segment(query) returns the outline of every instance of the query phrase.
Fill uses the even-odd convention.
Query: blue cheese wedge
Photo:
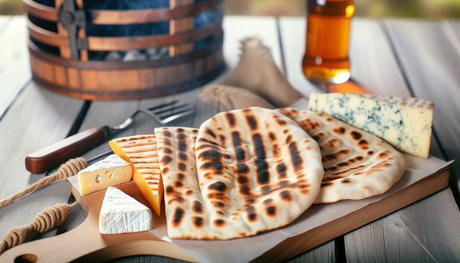
[[[384,96],[370,94],[344,93],[316,94],[312,93],[310,97],[309,106],[309,110],[330,115],[356,127],[376,135],[383,139],[399,150],[419,157],[428,158],[431,139],[434,106],[432,102],[413,98],[404,98]]]
[[[103,201],[99,218],[99,229],[101,234],[116,234],[137,232],[144,231],[152,230],[152,215],[150,209],[146,206],[142,204],[135,199],[116,188],[112,187],[108,187]]]
[[[114,154],[101,161],[97,162],[90,166],[82,170],[78,174],[78,182],[80,186],[80,192],[82,196],[99,190],[106,189],[107,187],[116,185],[130,181],[132,177],[132,166],[121,158]]]

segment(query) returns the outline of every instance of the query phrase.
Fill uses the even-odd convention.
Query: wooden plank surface
[[[6,27],[8,23],[11,18],[11,16],[4,15],[0,15],[0,35],[2,32]]]
[[[448,20],[442,22],[442,26],[446,35],[449,39],[457,53],[460,55],[460,20]]]
[[[399,260],[406,261],[414,260],[421,262],[434,259],[447,259],[444,255],[451,256],[459,242],[456,236],[449,233],[450,229],[445,226],[457,221],[459,214],[455,207],[455,203],[451,191],[447,189],[429,198],[425,199],[353,232],[346,235],[345,240],[347,259],[351,262],[369,261],[373,259],[385,258],[389,261]],[[372,91],[382,94],[406,97],[412,96],[404,81],[402,73],[398,73],[399,67],[391,49],[390,43],[386,38],[384,31],[375,26],[379,23],[374,20],[374,28],[366,30],[361,23],[355,23],[353,28],[358,37],[352,37],[351,58],[355,60],[354,65],[361,67],[370,67],[375,81],[367,77],[366,84]],[[430,154],[443,158],[441,151],[432,135],[432,142]],[[439,243],[427,242],[431,236],[444,232],[447,238]],[[447,204],[448,209],[443,208],[436,213],[426,213],[420,211],[431,211],[437,203]],[[360,51],[368,49],[367,55],[360,57]],[[366,70],[358,72],[365,76]],[[394,256],[402,254],[407,255],[406,257]],[[356,76],[357,72],[352,71],[352,76]],[[358,48],[364,41],[368,42],[364,45]],[[384,54],[377,58],[375,54]],[[460,228],[454,228],[455,234]],[[442,224],[435,224],[441,220]],[[378,63],[369,63],[370,60]],[[392,230],[392,235],[387,234]],[[373,36],[371,39],[366,36]],[[380,74],[386,77],[381,78]]]
[[[360,84],[370,92],[385,95],[407,97],[409,93],[403,76],[399,69],[399,67],[391,49],[391,46],[386,37],[381,24],[377,19],[355,18],[352,23],[350,48],[351,78]]]
[[[305,52],[306,30],[306,20],[302,17],[281,17],[279,20],[279,25],[281,40],[283,47],[283,53],[286,71],[286,76],[291,85],[306,97],[308,97],[310,93],[317,93],[322,92],[323,86],[315,84],[308,81],[302,71],[302,59]]]
[[[82,101],[58,95],[42,88],[31,82],[18,97],[0,122],[0,172],[0,199],[6,198],[18,192],[41,178],[45,174],[32,174],[25,170],[24,160],[26,156],[66,137],[82,105]],[[66,202],[70,193],[70,183],[60,181],[30,194],[0,209],[0,234],[1,238],[13,226],[27,225],[45,208],[60,203]]]
[[[460,128],[460,122],[453,120],[458,120],[458,112],[460,112],[460,105],[457,100],[460,96],[460,75],[458,70],[460,67],[460,55],[455,47],[458,43],[453,44],[447,35],[441,23],[432,21],[418,20],[385,19],[385,24],[403,70],[409,83],[411,89],[416,97],[433,101],[435,108],[433,122],[434,129],[447,159],[460,159],[460,141],[458,135],[458,131]],[[457,191],[460,184],[460,162],[455,162],[452,166]]]
[[[245,39],[245,38],[257,36],[261,39],[263,44],[270,48],[272,55],[277,66],[282,70],[282,61],[277,30],[276,19],[272,17],[258,17],[236,16],[226,16],[223,21],[224,35],[224,46],[223,50],[225,61],[228,67],[232,68],[236,66],[239,60],[240,48],[240,41]]]
[[[2,90],[2,94],[0,97],[0,119],[5,112],[25,85],[30,81],[31,77],[28,48],[27,47],[27,30],[24,17],[20,16],[10,17],[7,23],[2,28],[2,21],[5,22],[5,17],[0,22],[0,87]]]
[[[419,211],[431,211],[434,204],[439,202],[448,204],[452,208],[453,200],[450,190],[446,190],[409,207],[396,212],[348,234],[344,236],[347,259],[352,262],[359,261],[364,262],[377,261],[384,255],[396,255],[421,248],[411,243],[405,246],[394,246],[408,241],[415,242],[411,231],[400,231],[400,235],[383,235],[387,229],[392,229],[395,225],[394,220],[409,222],[405,229],[422,229],[426,230],[414,235],[421,240],[426,240],[441,230],[445,232],[447,228],[438,229],[432,224],[438,220],[445,222],[450,222],[459,216],[457,211],[451,210],[446,215],[435,213],[428,213]],[[370,19],[357,18],[352,21],[350,53],[352,78],[368,89],[376,93],[406,97],[411,95],[392,51],[391,45],[386,36],[384,29],[379,21]],[[300,58],[292,54],[303,54],[305,32],[305,19],[281,18],[280,25],[288,78],[295,87],[302,86],[307,81],[300,70]],[[442,153],[434,139],[432,139],[431,154],[442,158]],[[425,259],[427,254],[417,250],[414,259]],[[433,245],[428,249],[438,252],[443,252]],[[299,72],[292,75],[289,68]],[[451,234],[448,238],[454,238]]]
[[[460,224],[458,211],[450,189],[446,189],[430,197],[361,228],[346,235],[345,240],[347,259],[351,262],[365,262],[377,259],[386,259],[383,261],[408,261],[427,262],[434,261],[443,262],[447,259],[458,258],[455,254],[459,244],[458,232],[460,228],[455,225]],[[369,42],[365,46],[371,50],[369,54],[388,53],[379,59],[379,64],[390,65],[386,70],[391,69],[398,70],[395,58],[382,30],[379,30],[380,37],[375,37],[377,30],[373,30],[375,43]],[[411,94],[406,85],[402,80],[402,74],[395,74],[394,72],[387,75],[387,77],[399,76],[398,86],[391,86],[381,85],[381,79],[376,78],[375,83],[380,86],[375,91],[382,94],[406,97],[413,95],[420,97],[416,94]],[[441,151],[434,138],[432,138],[431,154],[443,158]],[[354,62],[367,65],[370,57],[366,56]],[[429,241],[433,235],[445,236],[446,238],[433,242]],[[355,32],[365,35],[371,33],[361,29]],[[411,39],[413,47],[418,45],[419,41]],[[384,72],[384,68],[375,67],[376,72]],[[437,203],[446,205],[442,208],[436,207]],[[357,43],[353,37],[352,43]],[[380,45],[385,42],[385,46]]]
[[[345,240],[347,257],[348,262],[458,262],[460,258],[460,239],[459,235],[460,227],[460,219],[457,206],[454,200],[450,189],[446,189],[401,210],[365,226],[345,236]]]

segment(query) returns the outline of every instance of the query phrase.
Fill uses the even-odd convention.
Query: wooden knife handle
[[[60,165],[68,160],[79,156],[104,142],[108,136],[108,125],[100,128],[93,128],[76,134],[43,149],[28,155],[25,160],[26,169],[32,173],[43,173]]]

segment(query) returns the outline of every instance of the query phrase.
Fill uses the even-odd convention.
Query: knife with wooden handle
[[[106,141],[108,137],[110,128],[107,126],[97,128],[93,128],[76,134],[38,151],[27,156],[25,160],[26,169],[32,173],[43,173],[60,165],[70,159],[77,157],[90,150]]]
[[[87,130],[76,134],[54,144],[46,148],[33,153],[27,156],[25,160],[26,169],[33,173],[43,173],[60,165],[70,159],[77,157],[101,144],[114,135],[126,129],[132,125],[135,117],[140,113],[147,115],[158,124],[163,125],[192,114],[196,111],[187,104],[176,105],[178,100],[175,101],[166,103],[143,110],[136,111],[120,125],[111,127],[107,126]]]

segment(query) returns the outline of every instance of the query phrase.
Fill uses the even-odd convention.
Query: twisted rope
[[[30,237],[36,232],[43,233],[48,231],[56,227],[65,221],[67,217],[70,212],[75,206],[77,202],[72,203],[74,204],[60,204],[50,207],[46,208],[39,214],[35,218],[29,225],[19,227],[15,227],[9,230],[5,235],[0,243],[0,254],[9,249],[13,247],[21,244],[29,240]]]
[[[12,196],[0,201],[0,207],[7,205],[16,200],[24,196],[29,193],[48,185],[53,182],[59,179],[64,182],[68,177],[78,174],[78,172],[88,166],[86,159],[80,157],[78,158],[72,159],[61,165],[58,171],[49,176],[43,178],[31,185],[25,189]]]

